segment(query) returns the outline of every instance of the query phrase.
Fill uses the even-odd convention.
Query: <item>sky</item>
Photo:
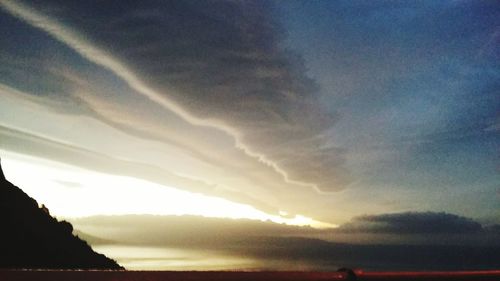
[[[363,260],[362,255],[403,245],[499,246],[500,206],[500,47],[500,6],[497,1],[194,1],[22,1],[0,0],[0,155],[6,177],[48,208],[53,215],[70,221],[95,248],[133,269],[212,269],[271,268],[328,269],[342,264],[342,258],[328,256],[323,249],[343,253],[336,243],[375,244],[382,248],[358,248],[359,255],[343,262],[375,268],[406,266],[389,261],[377,266]],[[475,267],[488,267],[486,259],[477,257]],[[434,266],[407,261],[414,269]],[[301,262],[287,260],[291,255],[304,257]],[[449,260],[454,251],[440,248]],[[498,266],[499,257],[488,259]],[[144,225],[139,229],[130,229],[129,225]],[[267,249],[282,249],[272,255]],[[436,264],[455,269],[454,264]],[[423,254],[430,249],[418,248]]]

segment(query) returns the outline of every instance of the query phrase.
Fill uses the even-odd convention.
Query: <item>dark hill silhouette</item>
[[[73,228],[71,224],[65,221],[59,221],[52,217],[44,206],[40,207],[36,201],[5,179],[0,162],[0,268],[57,269],[124,269],[113,260],[93,251],[87,243],[72,234]]]

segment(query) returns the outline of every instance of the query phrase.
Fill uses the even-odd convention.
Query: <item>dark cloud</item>
[[[488,232],[495,234],[500,235],[500,224],[492,224],[494,225],[489,225],[485,227],[485,230]]]
[[[70,27],[100,49],[121,61],[152,88],[177,103],[197,118],[221,121],[237,131],[236,135],[246,148],[262,156],[284,171],[290,180],[314,184],[323,190],[337,190],[349,181],[348,171],[343,166],[343,151],[327,145],[322,135],[327,129],[334,125],[338,117],[325,109],[318,98],[318,86],[305,74],[307,70],[301,58],[283,46],[284,30],[273,18],[273,5],[267,1],[191,1],[187,2],[169,1],[151,1],[136,3],[120,1],[108,1],[104,3],[95,1],[55,1],[26,1],[29,5]]]
[[[376,215],[368,215],[356,217],[352,221],[341,226],[337,231],[346,232],[384,233],[397,234],[452,234],[475,233],[483,231],[483,228],[481,224],[469,218],[447,213],[425,212],[406,212],[400,213]]]
[[[484,57],[478,58],[477,53],[483,45],[490,46],[498,34],[500,11],[498,4],[490,1],[445,1],[441,2],[375,1],[328,1],[324,2],[292,1],[290,6],[283,5],[285,20],[289,21],[291,42],[304,54],[311,69],[311,73],[324,88],[325,101],[332,108],[338,108],[344,115],[332,132],[332,138],[349,148],[347,155],[350,170],[364,178],[370,185],[401,186],[414,190],[422,190],[429,186],[446,185],[456,188],[469,189],[472,184],[494,177],[490,167],[476,164],[493,161],[494,155],[487,161],[478,157],[481,150],[490,155],[496,150],[488,143],[493,143],[492,136],[480,132],[486,127],[493,128],[492,124],[499,110],[498,81],[498,55],[489,50]],[[469,154],[477,158],[463,157],[465,149],[470,149]],[[438,206],[447,200],[444,196],[436,196],[439,200]],[[459,155],[463,162],[445,157]],[[415,181],[409,182],[413,174],[417,174]],[[452,171],[443,166],[459,167]],[[440,188],[434,188],[429,193],[439,192]],[[470,206],[473,201],[469,200],[463,206]],[[426,156],[434,159],[419,161]],[[466,208],[478,210],[482,207]],[[406,165],[420,162],[411,167]]]

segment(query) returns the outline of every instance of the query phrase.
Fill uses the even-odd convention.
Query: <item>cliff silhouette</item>
[[[71,224],[65,221],[59,221],[51,216],[46,206],[39,207],[39,204],[20,189],[6,180],[0,162],[0,268],[17,269],[21,268],[26,269],[124,269],[114,261],[101,254],[94,252],[88,244],[73,234],[73,228]]]

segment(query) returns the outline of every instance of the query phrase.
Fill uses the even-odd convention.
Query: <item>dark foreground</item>
[[[0,280],[17,281],[37,280],[38,281],[55,281],[64,280],[81,281],[85,280],[106,281],[175,281],[241,281],[262,280],[285,281],[313,281],[328,280],[332,281],[339,280],[367,280],[412,281],[422,280],[437,281],[441,280],[458,281],[463,280],[500,281],[500,270],[494,271],[472,271],[450,272],[365,272],[357,271],[357,279],[354,279],[345,272],[229,272],[213,271],[209,272],[165,271],[106,271],[98,270],[66,271],[60,270],[56,271],[46,270],[0,270]]]
[[[71,224],[65,221],[59,221],[50,215],[49,211],[44,205],[40,207],[37,201],[27,195],[23,190],[6,180],[0,163],[0,224],[2,229],[0,233],[0,267],[5,268],[62,268],[66,269],[79,268],[119,269],[123,268],[113,260],[95,251],[84,241],[73,235],[73,228]]]

